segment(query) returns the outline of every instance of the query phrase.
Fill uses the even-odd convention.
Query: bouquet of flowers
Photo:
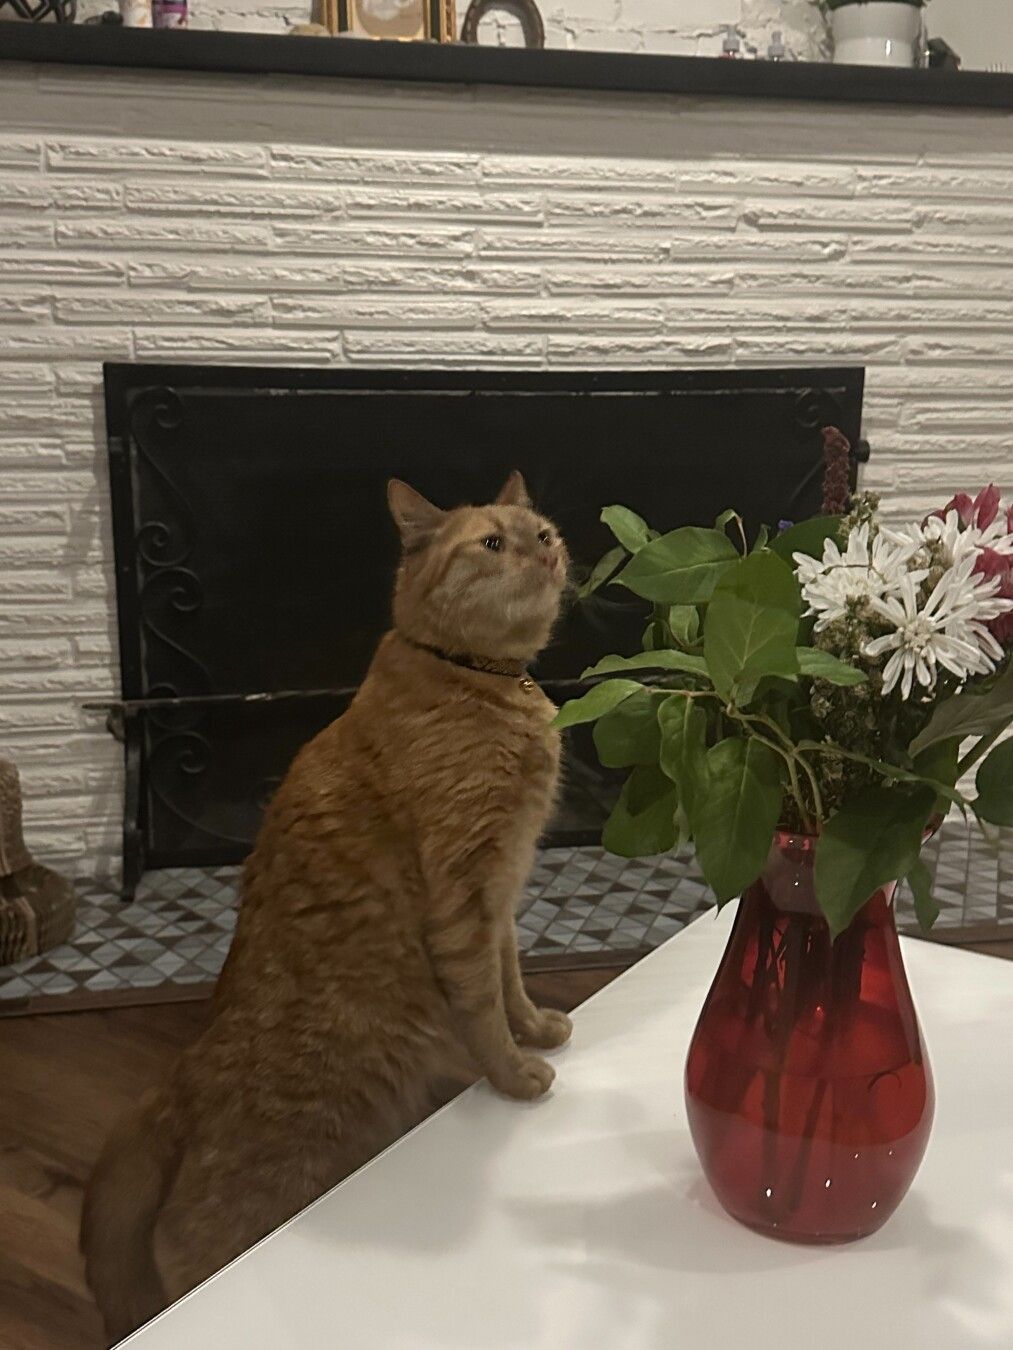
[[[924,520],[898,529],[881,522],[875,496],[847,497],[847,441],[828,428],[825,506],[842,508],[770,533],[763,527],[750,548],[739,513],[727,510],[711,529],[689,526],[660,536],[624,506],[607,507],[601,516],[618,541],[582,587],[584,595],[608,583],[625,587],[653,606],[640,654],[606,656],[584,675],[596,681],[589,693],[564,705],[556,719],[560,728],[593,721],[595,745],[603,765],[631,770],[602,837],[606,848],[625,856],[659,853],[693,840],[701,871],[721,903],[737,895],[761,875],[777,829],[816,836],[815,895],[834,935],[844,931],[875,889],[904,876],[912,886],[921,923],[929,928],[937,915],[920,849],[930,822],[952,804],[990,824],[1013,825],[1013,740],[1000,739],[1013,718],[1013,506],[1004,506],[994,486],[973,498],[961,493]],[[976,763],[976,796],[970,800],[956,785]]]

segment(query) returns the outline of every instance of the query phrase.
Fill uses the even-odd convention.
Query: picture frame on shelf
[[[454,0],[332,0],[332,11],[335,16],[335,32],[378,40],[451,42],[455,40],[457,27]]]

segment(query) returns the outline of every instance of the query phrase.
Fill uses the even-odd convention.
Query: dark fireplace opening
[[[539,507],[556,521],[582,574],[614,543],[598,517],[603,506],[622,502],[662,531],[692,523],[708,524],[729,504],[744,511],[749,535],[763,523],[802,519],[819,511],[823,425],[838,425],[855,445],[861,437],[862,369],[647,372],[332,371],[116,364],[105,368],[123,699],[109,719],[125,745],[124,894],[131,894],[145,867],[206,866],[241,861],[253,843],[264,806],[298,748],[346,707],[386,626],[398,542],[384,505],[386,480],[400,476],[441,506],[490,499],[515,467],[523,473]],[[639,651],[647,606],[614,587],[570,606],[534,674],[557,702],[582,691],[581,672],[605,653]],[[565,792],[546,842],[577,845],[596,842],[623,776],[600,768],[586,731],[569,734]]]

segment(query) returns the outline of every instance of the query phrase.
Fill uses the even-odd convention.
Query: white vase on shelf
[[[834,10],[831,16],[835,63],[911,67],[917,65],[922,27],[922,9],[901,0],[871,0],[867,3],[850,4]]]

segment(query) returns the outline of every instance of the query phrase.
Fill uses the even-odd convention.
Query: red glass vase
[[[686,1102],[692,1136],[706,1176],[721,1204],[735,1219],[770,1236],[804,1243],[841,1243],[866,1236],[883,1225],[906,1194],[924,1154],[935,1109],[932,1078],[906,976],[893,916],[894,882],[877,891],[834,943],[813,895],[813,838],[778,834],[762,877],[743,894],[730,939],[692,1039],[686,1070]]]

